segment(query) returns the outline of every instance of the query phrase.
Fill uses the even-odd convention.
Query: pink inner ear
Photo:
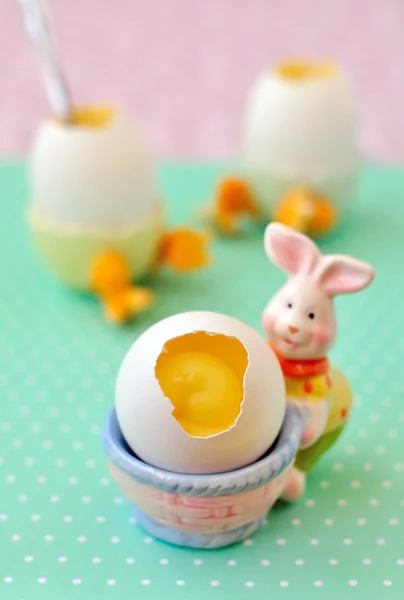
[[[315,244],[307,237],[287,227],[277,223],[271,223],[267,228],[265,235],[265,246],[268,257],[279,267],[287,273],[291,275],[304,274],[308,274],[314,267],[321,255]]]
[[[374,272],[371,266],[349,257],[335,257],[327,257],[324,261],[323,266],[320,270],[319,277],[320,284],[324,291],[330,295],[348,294],[357,292],[367,287],[373,279]]]

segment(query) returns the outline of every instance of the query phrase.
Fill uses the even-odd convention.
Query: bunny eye
[[[292,309],[293,307],[292,303],[290,302],[287,303],[287,308]]]
[[[308,315],[309,318],[313,320],[314,318],[315,320],[315,314],[314,312],[310,312]]]

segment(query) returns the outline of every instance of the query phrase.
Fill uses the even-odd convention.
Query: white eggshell
[[[158,206],[160,194],[151,157],[139,130],[129,116],[117,109],[110,120],[102,126],[96,127],[67,125],[51,120],[46,121],[38,130],[33,146],[30,166],[32,199],[43,215],[59,224],[75,224],[83,226],[112,226],[125,224],[149,213]]]
[[[212,312],[189,312],[175,315],[158,322],[140,336],[130,349],[122,363],[116,383],[116,408],[119,425],[128,444],[140,458],[151,465],[171,471],[194,474],[224,472],[239,468],[255,461],[265,453],[277,437],[283,421],[285,409],[285,390],[283,377],[278,360],[266,342],[255,330],[235,318]],[[244,380],[244,398],[240,415],[233,426],[226,431],[207,438],[189,436],[172,415],[173,407],[170,401],[164,396],[154,371],[157,360],[166,342],[171,339],[194,331],[205,331],[237,338],[248,352],[249,361]]]
[[[279,193],[285,184],[297,183],[327,188],[331,185],[338,189],[347,185],[358,167],[359,155],[357,144],[357,119],[354,98],[347,80],[339,68],[335,67],[327,76],[297,79],[283,77],[277,69],[263,72],[251,89],[247,102],[243,132],[242,162],[251,173],[261,179],[257,184],[261,189],[268,185]]]

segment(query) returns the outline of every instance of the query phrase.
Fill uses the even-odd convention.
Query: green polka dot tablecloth
[[[404,591],[404,171],[370,166],[363,174],[356,201],[340,230],[321,243],[323,251],[351,253],[375,265],[377,279],[366,292],[337,300],[340,336],[331,358],[349,376],[357,396],[353,417],[339,444],[328,453],[309,478],[307,496],[295,505],[274,508],[261,532],[241,544],[213,552],[176,548],[151,538],[131,519],[130,508],[109,476],[100,440],[100,428],[113,400],[114,380],[121,360],[136,337],[153,322],[175,312],[198,309],[221,311],[240,318],[260,330],[261,310],[284,279],[268,262],[263,251],[262,232],[248,228],[236,240],[215,240],[213,244],[214,263],[208,271],[185,278],[162,272],[152,283],[159,299],[155,307],[133,324],[120,330],[104,322],[96,301],[60,288],[44,271],[32,251],[22,214],[27,195],[24,165],[12,164],[0,168],[0,277],[0,600],[181,599],[225,598],[228,593],[232,599],[403,599]],[[220,170],[219,166],[163,165],[160,176],[169,202],[169,221],[174,224],[196,219],[196,204],[207,198]]]

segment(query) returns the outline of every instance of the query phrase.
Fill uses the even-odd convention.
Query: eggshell
[[[112,226],[126,224],[152,212],[160,200],[160,194],[152,161],[142,136],[132,119],[121,110],[114,110],[111,120],[101,126],[66,125],[51,119],[42,124],[37,133],[32,150],[30,169],[31,177],[31,192],[33,201],[44,217],[61,224],[74,224],[84,226]]]
[[[297,79],[284,77],[278,68],[263,72],[252,87],[248,97],[244,122],[242,160],[247,172],[251,178],[253,187],[264,208],[279,199],[279,195],[295,184],[312,186],[329,196],[340,205],[348,201],[359,163],[359,153],[357,145],[357,121],[356,108],[352,92],[344,73],[333,64],[327,76]]]
[[[255,330],[235,318],[212,312],[188,312],[169,317],[155,324],[137,339],[125,357],[118,374],[116,385],[116,408],[118,421],[124,437],[137,456],[151,465],[171,471],[198,474],[230,471],[252,463],[263,455],[273,443],[279,433],[285,413],[285,389],[283,377],[278,360],[266,342]],[[166,342],[173,338],[196,331],[221,334],[238,339],[247,351],[249,360],[244,379],[244,399],[241,412],[234,425],[226,431],[206,438],[189,436],[172,415],[174,408],[169,399],[165,398],[155,375],[156,362]]]

